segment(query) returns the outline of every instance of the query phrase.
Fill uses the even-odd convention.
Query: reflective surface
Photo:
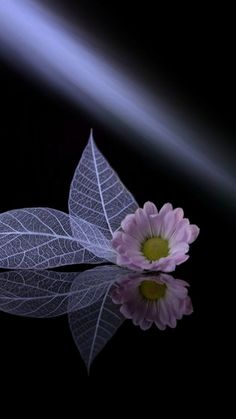
[[[205,411],[205,401],[218,409],[229,378],[221,376],[232,370],[231,348],[235,329],[230,311],[235,305],[230,301],[234,282],[234,263],[235,211],[230,209],[235,196],[220,188],[217,181],[207,192],[202,181],[191,175],[191,164],[187,174],[161,155],[136,131],[124,129],[122,122],[114,126],[109,110],[104,120],[99,118],[99,106],[96,102],[97,117],[68,101],[57,92],[38,82],[30,72],[26,73],[3,60],[1,64],[1,151],[0,155],[1,213],[10,209],[40,206],[56,208],[68,213],[68,190],[74,171],[93,126],[98,146],[140,205],[151,199],[159,208],[166,202],[172,202],[175,207],[183,207],[187,216],[201,227],[201,233],[191,252],[191,259],[175,271],[174,276],[190,283],[190,294],[194,309],[192,315],[183,317],[174,329],[167,327],[163,333],[154,326],[145,332],[128,321],[124,321],[93,362],[88,376],[84,363],[74,342],[68,324],[68,315],[44,319],[37,319],[0,312],[1,342],[1,404],[8,396],[7,412],[14,405],[25,414],[30,398],[38,411],[42,406],[45,414],[48,401],[53,413],[63,405],[68,409],[72,405],[76,413],[83,404],[89,411],[95,404],[104,416],[104,395],[106,390],[115,412],[128,400],[128,405],[141,411],[141,407],[152,410],[155,416],[159,415],[161,407],[171,407],[181,414],[195,412],[195,407]],[[136,3],[130,11],[126,3],[117,5],[67,0],[46,0],[41,3],[58,8],[62,3],[66,18],[85,21],[85,27],[95,31],[96,39],[102,39],[119,61],[139,78],[139,85],[148,84],[155,100],[161,95],[171,103],[175,113],[190,125],[205,154],[212,150],[211,157],[225,160],[230,172],[235,166],[235,60],[234,11],[225,13],[223,6],[218,10],[195,9],[186,16],[186,8],[182,9],[179,3],[163,10],[160,2],[156,13],[156,3],[145,5]],[[201,135],[202,124],[215,135]],[[78,273],[80,266],[66,269]],[[17,394],[21,396],[20,404],[15,403]],[[203,176],[204,181],[209,186],[209,180]],[[189,401],[190,408],[184,405]]]
[[[139,325],[142,330],[149,329],[153,323],[158,329],[163,330],[168,326],[174,329],[177,325],[177,320],[192,313],[192,304],[186,288],[189,284],[166,274],[148,274],[132,273],[116,266],[107,265],[88,270],[81,273],[76,272],[36,271],[8,271],[0,274],[0,310],[10,314],[38,318],[46,318],[59,316],[68,313],[71,332],[75,342],[86,365],[89,370],[94,359],[119,328],[125,319],[132,319],[134,325]]]

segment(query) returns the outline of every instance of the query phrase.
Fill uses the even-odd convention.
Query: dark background
[[[191,259],[179,268],[174,275],[191,283],[190,292],[194,307],[194,314],[181,320],[176,329],[160,332],[154,328],[144,333],[127,321],[119,330],[94,362],[89,379],[71,336],[66,317],[47,320],[24,319],[1,313],[1,359],[8,365],[2,381],[17,383],[23,381],[23,387],[41,388],[41,398],[54,390],[58,400],[67,400],[73,392],[81,400],[82,394],[78,389],[96,388],[102,380],[105,388],[121,380],[120,393],[136,381],[140,388],[153,387],[150,383],[154,381],[157,394],[182,392],[186,395],[199,382],[199,393],[193,393],[194,397],[202,401],[210,386],[221,387],[220,372],[226,369],[227,357],[218,349],[221,342],[227,351],[229,343],[225,313],[232,284],[233,266],[231,240],[235,233],[235,216],[229,199],[210,194],[202,184],[193,181],[170,166],[169,161],[154,162],[122,139],[122,133],[114,133],[112,129],[42,84],[35,82],[6,62],[1,61],[1,153],[0,160],[1,196],[1,211],[22,207],[45,206],[67,211],[67,201],[70,182],[88,137],[90,126],[94,127],[96,143],[141,205],[148,199],[160,206],[166,202],[183,207],[188,218],[202,228],[199,238],[191,247]],[[158,83],[178,107],[206,126],[215,130],[224,141],[223,148],[231,158],[235,158],[235,75],[235,67],[233,53],[233,30],[230,11],[215,10],[165,10],[159,2],[154,6],[149,1],[139,6],[130,2],[115,2],[105,7],[95,2],[51,1],[42,3],[61,6],[62,13],[76,24],[80,22],[106,44],[112,45],[114,54],[141,79],[150,84],[155,95]]]

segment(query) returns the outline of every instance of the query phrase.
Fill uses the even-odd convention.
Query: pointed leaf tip
[[[90,131],[89,141],[94,142],[93,132],[93,128],[91,128]]]

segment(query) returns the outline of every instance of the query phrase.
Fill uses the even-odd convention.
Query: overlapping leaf
[[[111,239],[114,231],[118,229],[125,215],[135,210],[137,205],[132,195],[128,192],[106,160],[96,147],[91,136],[77,168],[71,185],[69,201],[70,216],[55,209],[43,208],[30,208],[14,210],[0,214],[0,267],[10,269],[46,269],[58,266],[83,263],[99,263],[105,260],[115,263],[116,256],[111,244]]]
[[[127,271],[115,266],[100,266],[84,272],[61,272],[41,270],[23,270],[9,271],[0,273],[0,310],[17,315],[33,317],[55,317],[69,312],[76,311],[95,303],[106,293],[108,287],[109,287]]]
[[[36,317],[50,317],[69,313],[69,322],[75,342],[88,368],[96,356],[112,336],[123,321],[123,317],[110,298],[110,291],[115,282],[127,272],[116,266],[103,266],[81,273],[70,273],[47,271],[43,270],[58,266],[85,263],[100,263],[106,261],[115,262],[116,256],[111,245],[111,238],[127,214],[133,212],[138,206],[133,197],[96,147],[91,136],[74,176],[70,189],[69,206],[70,215],[48,208],[29,208],[9,211],[0,215],[0,267],[19,270],[0,273],[0,310],[17,315]]]
[[[112,303],[110,296],[111,287],[123,276],[127,274],[127,271],[116,266],[101,266],[81,273],[73,272],[64,272],[28,270],[10,271],[0,273],[0,310],[11,314],[30,317],[41,318],[55,317],[69,312],[69,321],[72,334],[76,344],[87,367],[89,369],[93,360],[113,335],[122,323],[124,319],[120,313],[118,307]]]
[[[114,253],[111,248],[110,244],[95,226],[91,227],[87,222],[78,218],[76,220],[64,213],[53,209],[45,208],[29,208],[23,209],[15,210],[0,214],[0,267],[5,268],[30,269],[46,269],[58,266],[65,265],[85,263],[99,263],[105,259],[112,261],[114,257]],[[73,236],[71,225],[72,223],[76,231],[76,237]]]
[[[72,312],[83,308],[95,303],[98,300],[104,295],[109,287],[117,281],[123,276],[127,274],[127,270],[117,266],[113,265],[104,265],[106,266],[101,266],[85,271],[76,277],[73,282],[71,287],[69,300],[68,303],[68,312]]]

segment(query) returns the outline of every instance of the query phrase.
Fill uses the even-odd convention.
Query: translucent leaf
[[[94,359],[112,337],[123,322],[124,318],[120,312],[118,307],[112,301],[110,295],[112,284],[109,284],[104,295],[95,303],[77,311],[69,313],[69,322],[73,338],[89,372],[92,363]]]
[[[69,206],[70,214],[75,217],[79,217],[98,227],[109,240],[115,231],[120,227],[121,222],[127,214],[135,211],[138,206],[133,196],[125,187],[109,164],[97,148],[94,142],[91,134],[88,144],[85,149],[74,175],[70,189]]]
[[[12,314],[31,317],[53,317],[61,315],[74,310],[78,310],[94,303],[104,295],[108,287],[125,271],[120,268],[115,266],[102,266],[81,273],[77,272],[64,272],[28,270],[10,271],[0,273],[0,310]]]
[[[66,272],[44,271],[19,270],[21,271],[9,271],[0,273],[0,310],[12,314],[31,317],[53,317],[65,314],[68,310],[68,299],[70,295],[71,286],[75,278],[79,276],[79,272],[64,273]]]
[[[98,257],[107,261],[115,263],[116,261],[116,253],[113,249],[111,244],[111,240],[108,240],[99,229],[94,225],[80,218],[70,216],[70,220],[72,232],[74,237],[88,250]]]
[[[72,220],[72,217],[64,213],[53,209],[45,208],[30,208],[15,210],[0,214],[0,268],[35,269],[45,269],[63,265],[86,263],[99,263],[103,261],[104,257],[109,260],[113,260],[114,254],[110,247],[110,242],[106,240],[98,229],[89,227],[88,223],[82,220]],[[76,237],[73,236],[71,224],[76,228]]]
[[[106,293],[108,287],[109,287],[117,281],[124,275],[128,273],[128,270],[112,265],[104,265],[106,266],[101,266],[85,271],[79,275],[75,278],[71,287],[69,300],[68,305],[68,312],[78,310],[90,305],[97,301],[100,297]]]

